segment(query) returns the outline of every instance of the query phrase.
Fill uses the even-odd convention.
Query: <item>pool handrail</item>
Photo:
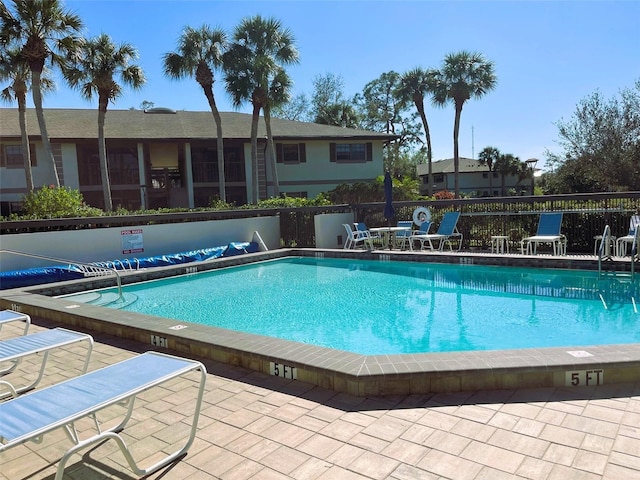
[[[602,275],[602,262],[603,258],[610,259],[611,257],[606,254],[608,243],[610,241],[611,233],[610,225],[606,224],[601,237],[601,241],[598,250],[598,268],[599,276]]]
[[[116,268],[112,268],[91,263],[87,263],[64,259],[48,256],[5,249],[0,249],[0,253],[5,253],[34,258],[48,260],[72,265],[80,267],[83,274],[88,275],[96,275],[97,272],[104,272],[101,274],[114,274],[116,278],[118,292],[120,301],[123,299],[121,278]]]

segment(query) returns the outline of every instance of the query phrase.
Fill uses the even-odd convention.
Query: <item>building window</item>
[[[191,152],[191,157],[193,182],[196,183],[218,182],[217,152],[215,147],[192,147]]]
[[[139,178],[139,170],[137,154],[137,149],[134,147],[112,147],[107,149],[108,155],[108,161],[110,181],[112,185],[136,185],[140,183]]]
[[[482,177],[485,179],[487,179],[489,175],[487,174],[489,173],[484,172],[483,174],[482,172]]]
[[[21,144],[4,144],[0,146],[0,166],[8,168],[24,168],[23,148]],[[37,165],[37,160],[34,146],[30,143],[30,158],[32,167]]]
[[[276,143],[276,151],[277,163],[292,164],[306,163],[306,145],[303,143],[290,144]]]
[[[107,147],[107,159],[109,170],[109,178],[111,185],[137,185],[140,183],[139,178],[139,170],[136,147],[117,146]],[[99,155],[96,147],[85,146],[79,149],[78,168],[78,173],[80,185],[85,186],[96,186],[102,184],[102,175]]]
[[[434,174],[434,183],[442,183],[444,180],[444,175],[442,174]]]
[[[330,143],[330,161],[338,163],[364,163],[372,160],[372,143],[342,144]]]
[[[206,146],[192,146],[191,151],[192,174],[194,183],[215,183],[219,181],[217,148]],[[240,154],[240,149],[236,147],[224,147],[225,165],[225,182],[244,182],[246,178],[243,158]]]

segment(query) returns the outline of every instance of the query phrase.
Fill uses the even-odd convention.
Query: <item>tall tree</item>
[[[270,157],[270,164],[274,187],[274,196],[280,196],[278,174],[276,166],[276,153],[271,126],[271,110],[274,106],[277,107],[286,103],[290,97],[290,92],[292,85],[292,81],[284,69],[280,68],[270,81],[266,104],[263,107],[268,146]]]
[[[521,180],[523,171],[526,176],[526,173],[526,164],[517,157],[512,154],[499,154],[495,162],[495,171],[501,175],[501,195],[506,197],[506,176],[518,176],[518,184]]]
[[[215,80],[214,71],[222,67],[223,54],[227,46],[227,35],[222,29],[213,29],[206,24],[197,29],[188,26],[184,28],[182,33],[178,40],[178,47],[176,51],[167,53],[163,56],[164,74],[172,78],[179,79],[193,76],[203,90],[209,104],[216,126],[219,187],[219,197],[222,202],[226,202],[226,187],[223,136],[221,117],[216,105],[213,89]]]
[[[344,95],[344,81],[342,76],[329,73],[322,75],[316,75],[313,80],[313,86],[314,90],[311,100],[311,114],[315,123],[339,126],[346,128],[357,128],[359,125],[359,117],[351,101],[347,100]]]
[[[305,93],[301,93],[292,97],[288,102],[274,107],[272,109],[272,116],[278,118],[295,121],[307,122],[313,120],[310,116],[310,102],[308,97]]]
[[[354,100],[359,109],[360,121],[362,128],[393,135],[397,135],[397,139],[391,142],[385,149],[385,170],[395,170],[394,164],[398,159],[400,154],[407,151],[417,143],[421,143],[420,125],[416,120],[415,115],[408,115],[406,103],[400,100],[396,92],[400,84],[400,74],[392,71],[384,73],[376,79],[367,83],[361,94],[356,95]]]
[[[23,162],[24,162],[25,177],[27,190],[30,192],[34,190],[34,185],[29,140],[27,131],[26,110],[27,94],[30,84],[31,72],[28,65],[20,54],[20,50],[16,49],[3,49],[0,58],[0,81],[8,81],[11,83],[0,92],[0,100],[11,104],[15,99],[18,103],[19,121],[21,133]],[[43,92],[52,90],[54,86],[53,82],[46,74],[46,70],[43,70],[41,77],[41,87]]]
[[[494,89],[497,83],[497,78],[494,72],[494,64],[485,58],[482,54],[465,51],[447,54],[444,59],[443,64],[436,76],[437,83],[434,95],[434,103],[439,106],[444,106],[453,101],[455,109],[455,114],[453,134],[454,152],[454,164],[455,196],[459,197],[460,193],[459,182],[459,152],[458,143],[461,113],[465,102],[472,98],[480,98],[490,91]]]
[[[299,60],[299,54],[294,42],[294,37],[290,30],[283,27],[280,21],[273,18],[267,18],[257,15],[242,20],[234,30],[233,41],[223,57],[226,88],[232,98],[234,106],[238,107],[248,100],[252,105],[251,146],[253,203],[257,203],[259,199],[257,133],[260,110],[273,105],[269,97],[276,76],[283,74],[285,65],[296,64]],[[276,170],[276,158],[271,155],[272,171]],[[274,189],[279,192],[279,187],[274,180]],[[269,116],[265,114],[265,121],[270,123]]]
[[[493,196],[493,187],[492,182],[494,167],[498,161],[501,155],[500,151],[496,147],[486,146],[479,154],[478,159],[482,165],[487,165],[489,170],[489,186],[490,196]]]
[[[138,90],[146,82],[142,69],[138,66],[130,63],[138,57],[136,49],[126,42],[116,46],[108,35],[102,34],[96,37],[83,42],[83,54],[73,66],[64,70],[65,77],[73,88],[79,88],[83,97],[91,100],[96,93],[98,97],[98,145],[105,209],[109,212],[113,209],[104,128],[108,104],[122,95],[122,87],[114,77],[118,77],[124,85]]]
[[[547,152],[548,162],[553,168],[555,179],[547,179],[553,193],[566,193],[600,191],[640,191],[640,78],[632,87],[622,89],[615,97],[605,98],[600,92],[596,91],[580,101],[571,117],[555,123],[559,130],[558,141],[561,150],[558,154]]]
[[[42,74],[46,62],[50,61],[54,66],[64,67],[67,58],[76,58],[82,41],[79,35],[82,25],[80,17],[64,9],[59,0],[13,0],[13,14],[2,2],[0,10],[0,44],[15,44],[20,50],[20,55],[28,64],[31,72],[32,96],[43,143],[52,168],[55,185],[60,187],[60,181],[47,130],[42,101]]]
[[[396,92],[400,99],[405,102],[412,101],[415,106],[424,128],[427,151],[428,173],[428,195],[432,196],[433,192],[432,171],[432,149],[430,133],[424,105],[425,96],[430,96],[435,92],[437,71],[431,69],[427,70],[418,67],[404,73],[400,78],[400,83]]]

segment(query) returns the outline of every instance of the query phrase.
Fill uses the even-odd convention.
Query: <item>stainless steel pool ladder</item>
[[[603,232],[601,237],[601,241],[598,250],[598,269],[599,275],[602,275],[602,260],[612,260],[610,252],[611,233],[610,226],[606,225]]]
[[[117,284],[119,299],[123,301],[121,278],[116,268],[105,267],[90,263],[86,263],[52,257],[30,253],[20,252],[12,250],[1,249],[0,253],[5,253],[34,258],[47,260],[60,263],[68,264],[75,267],[86,277],[115,275]]]

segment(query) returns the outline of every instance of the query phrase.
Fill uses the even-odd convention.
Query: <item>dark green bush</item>
[[[53,218],[86,217],[102,215],[102,210],[92,207],[86,205],[80,191],[66,187],[53,187],[45,186],[28,193],[24,198],[24,210],[27,217],[40,219]]]

